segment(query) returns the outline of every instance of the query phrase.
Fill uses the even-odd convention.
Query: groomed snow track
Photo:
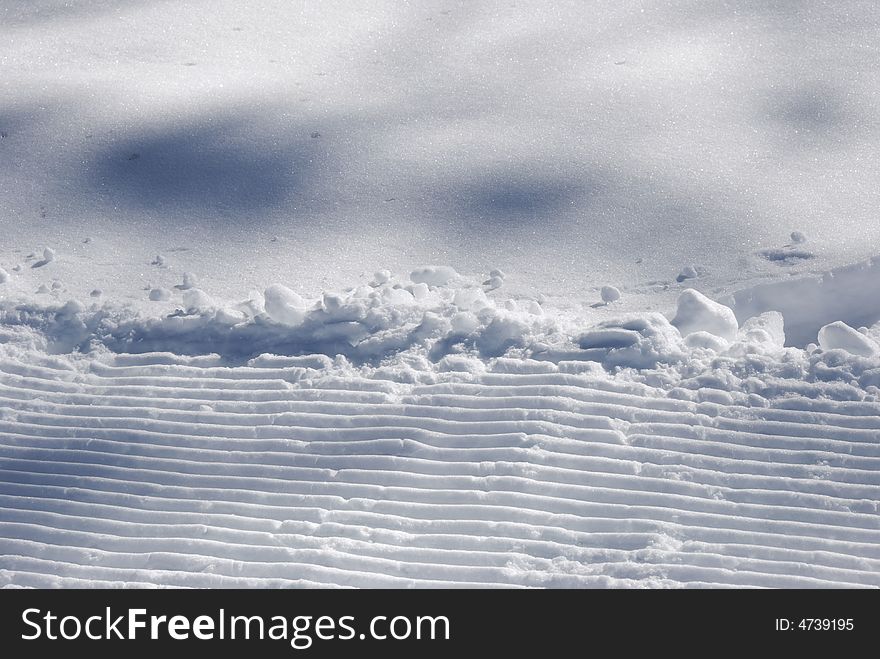
[[[69,358],[9,352],[0,364],[0,583],[28,586],[351,586],[372,587],[507,586],[591,587],[618,586],[855,587],[880,585],[880,404],[824,400],[821,384],[776,380],[771,400],[752,393],[749,405],[715,403],[712,388],[693,392],[697,400],[684,400],[669,390],[602,376],[576,365],[503,360],[483,373],[442,373],[431,383],[378,368],[367,376],[340,376],[317,358],[267,358],[242,367],[218,367],[211,359],[152,354]]]

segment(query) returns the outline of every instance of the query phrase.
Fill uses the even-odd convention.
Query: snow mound
[[[661,362],[672,362],[679,361],[685,357],[686,351],[680,332],[661,314],[655,312],[643,315],[633,315],[600,323],[596,328],[587,331],[578,338],[578,346],[587,353],[580,358],[594,358],[607,367],[650,368]]]
[[[851,354],[866,357],[872,357],[880,353],[880,347],[877,343],[855,329],[839,320],[822,327],[818,334],[819,346],[824,350],[843,350]]]
[[[738,336],[741,341],[751,344],[759,344],[766,347],[779,349],[783,347],[785,343],[784,319],[781,313],[774,311],[770,311],[748,319],[743,324],[739,331]]]
[[[266,311],[273,320],[284,325],[297,326],[303,323],[306,316],[306,303],[300,295],[288,288],[280,284],[274,284],[267,288],[264,295]]]
[[[253,291],[247,299],[232,301],[212,296],[198,287],[183,291],[180,306],[170,306],[176,293],[160,288],[151,289],[148,298],[164,304],[129,306],[103,296],[92,296],[88,305],[61,300],[63,289],[40,288],[46,296],[7,296],[0,301],[0,324],[33,329],[35,341],[57,352],[103,350],[132,353],[167,352],[190,355],[217,354],[237,364],[261,354],[342,356],[357,364],[381,362],[400,354],[416,355],[435,363],[449,355],[471,355],[481,359],[509,356],[552,362],[593,362],[606,369],[652,369],[665,365],[676,370],[707,366],[712,360],[740,360],[765,356],[772,360],[788,359],[810,377],[815,373],[841,380],[860,377],[873,361],[858,365],[837,354],[834,364],[812,351],[785,349],[787,321],[779,311],[764,312],[744,320],[741,329],[728,308],[691,289],[681,293],[673,320],[658,312],[626,313],[600,321],[592,308],[581,311],[549,305],[547,310],[534,299],[487,295],[482,282],[458,276],[443,287],[420,283],[403,284],[400,278],[388,276],[384,281],[305,298],[281,283],[270,286],[263,292]],[[873,346],[880,341],[880,325],[840,339],[836,326],[823,332],[822,349],[845,348],[854,358],[877,355]]]
[[[413,283],[424,283],[430,286],[438,287],[446,285],[455,279],[459,278],[459,274],[452,268],[448,266],[427,266],[411,271],[410,278]]]
[[[693,289],[687,289],[681,293],[678,299],[676,315],[672,321],[672,325],[679,329],[682,336],[701,331],[710,333],[729,341],[734,339],[738,331],[738,324],[734,312],[729,308],[710,299],[701,293]]]

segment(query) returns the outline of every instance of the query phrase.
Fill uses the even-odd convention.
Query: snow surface
[[[386,281],[308,300],[277,284],[241,302],[226,303],[197,289],[176,292],[189,305],[147,314],[104,302],[1,300],[0,318],[0,583],[21,586],[252,586],[833,587],[880,586],[880,357],[861,348],[880,334],[880,323],[862,333],[839,323],[823,328],[818,346],[786,348],[782,313],[765,312],[728,331],[733,311],[688,289],[681,293],[677,317],[684,333],[660,313],[627,314],[596,324],[542,305],[486,298],[481,282],[458,277],[439,287],[390,275]]]
[[[257,8],[228,0],[118,3],[107,0],[7,0],[0,11],[0,584],[7,586],[268,586],[831,587],[880,586],[880,280],[878,50],[880,12],[858,0],[786,2],[669,1],[520,3],[485,1],[264,2]]]
[[[677,295],[664,290],[688,264],[701,274],[690,285],[711,296],[793,273],[821,272],[874,256],[880,235],[876,214],[880,192],[880,119],[877,38],[880,16],[872,3],[853,0],[787,2],[658,0],[533,3],[445,0],[414,3],[267,0],[256,9],[231,0],[116,2],[108,0],[5,0],[0,58],[0,268],[23,264],[29,287],[36,291],[45,273],[23,257],[48,246],[56,251],[55,273],[76,296],[100,286],[110,298],[137,300],[144,286],[174,288],[185,270],[197,274],[202,290],[240,297],[280,280],[302,294],[347,286],[382,267],[401,274],[430,263],[447,265],[472,278],[498,268],[508,273],[504,287],[522,295],[585,300],[584,288],[614,285],[631,309],[668,310]],[[789,259],[781,251],[794,231],[810,237]],[[150,265],[159,254],[167,265]]]

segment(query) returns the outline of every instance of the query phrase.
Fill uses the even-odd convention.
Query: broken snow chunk
[[[621,295],[620,290],[613,286],[603,286],[600,291],[602,301],[606,303],[610,303],[620,299]]]
[[[800,244],[805,243],[807,239],[804,233],[797,231],[793,231],[790,235],[791,240],[793,244]]]
[[[428,296],[429,292],[429,288],[427,284],[423,283],[414,284],[408,288],[416,300],[423,300]]]
[[[677,281],[680,282],[690,279],[697,278],[698,274],[697,270],[692,265],[688,265],[683,268],[682,269],[677,277]]]
[[[504,283],[504,278],[496,276],[491,276],[489,279],[483,282],[483,286],[485,286],[487,291],[495,290],[501,287]]]
[[[228,326],[234,326],[247,320],[246,314],[238,310],[230,308],[222,308],[217,310],[216,314],[214,318],[220,324]]]
[[[452,268],[448,266],[427,266],[411,271],[410,278],[413,283],[423,283],[435,287],[442,286],[459,277],[458,273]]]
[[[708,298],[694,289],[687,289],[679,296],[676,314],[671,324],[678,328],[682,336],[701,331],[705,331],[730,341],[735,339],[738,329],[738,324],[734,313],[731,309]]]
[[[583,334],[579,339],[579,346],[583,349],[593,349],[597,348],[606,349],[611,349],[627,347],[638,343],[640,336],[639,332],[618,327],[608,327],[590,330]]]
[[[729,342],[720,337],[705,331],[698,331],[687,335],[684,339],[684,344],[691,349],[707,349],[717,353],[721,353],[727,350],[729,346]]]
[[[738,339],[743,342],[752,344],[756,343],[779,348],[783,347],[785,343],[784,320],[782,314],[776,311],[769,311],[748,319],[743,324],[738,334]]]
[[[268,287],[265,292],[265,310],[273,320],[279,323],[292,326],[300,325],[306,318],[306,304],[302,297],[290,289],[280,284],[275,284]]]
[[[543,315],[543,309],[539,302],[535,300],[527,300],[523,302],[523,308],[530,314],[538,316]]]
[[[198,311],[212,308],[216,306],[212,298],[202,290],[197,288],[193,288],[184,292],[183,301],[188,311]]]
[[[451,322],[451,327],[453,332],[458,335],[468,335],[474,332],[479,326],[479,322],[476,316],[469,312],[461,312],[452,317]]]
[[[824,350],[840,349],[852,354],[865,357],[871,357],[880,353],[880,346],[874,341],[840,320],[821,327],[818,336],[819,346]]]
[[[498,316],[493,319],[476,340],[477,347],[484,356],[500,356],[505,353],[507,349],[514,347],[523,347],[530,328],[523,322],[517,319]]]
[[[477,311],[490,305],[483,290],[478,288],[469,288],[456,291],[453,300],[453,304],[460,309],[465,310],[473,310]]]
[[[371,283],[372,286],[379,286],[388,282],[391,280],[391,271],[383,269],[376,272],[373,276]]]

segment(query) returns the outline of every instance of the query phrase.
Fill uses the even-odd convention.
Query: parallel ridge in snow
[[[338,370],[325,358],[260,358],[240,367],[225,367],[212,357],[182,358],[166,354],[58,356],[0,348],[0,583],[29,586],[138,585],[201,586],[758,586],[781,587],[880,586],[880,407],[871,397],[845,402],[828,400],[829,385],[775,377],[770,387],[734,394],[702,386],[659,388],[611,377],[582,363],[499,359],[468,369],[468,358],[435,366]]]

